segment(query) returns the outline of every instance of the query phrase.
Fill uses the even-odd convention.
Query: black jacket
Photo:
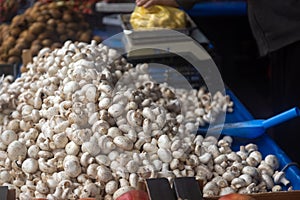
[[[277,50],[296,41],[300,41],[300,0],[248,0],[248,11],[249,21],[261,55],[265,55],[270,52]]]
[[[261,55],[265,55],[271,52],[279,49],[285,46],[300,40],[300,0],[247,0],[248,4],[248,16],[251,28],[259,49]],[[202,2],[204,0],[177,0],[178,4],[184,9],[188,9],[192,8],[194,4],[198,2]]]

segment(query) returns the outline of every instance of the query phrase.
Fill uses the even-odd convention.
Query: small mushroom
[[[272,176],[274,173],[274,169],[267,164],[266,165],[265,161],[261,161],[261,162],[257,168],[260,172],[261,174],[265,173],[269,175],[270,176]]]
[[[97,178],[101,181],[105,182],[105,183],[113,179],[112,173],[111,173],[110,169],[105,166],[101,165],[97,167]]]
[[[64,158],[63,163],[63,167],[67,175],[71,177],[76,177],[81,173],[82,169],[80,165],[80,161],[79,161],[78,157],[72,155],[68,155]]]
[[[217,176],[213,178],[212,181],[216,183],[220,188],[224,188],[228,186],[228,184],[227,180],[226,180],[222,177],[221,176]]]
[[[246,152],[245,146],[240,146],[240,150],[237,152],[236,153],[243,159],[241,160],[246,160],[249,154],[247,150]]]
[[[236,190],[231,187],[223,187],[225,188],[221,188],[219,195],[220,196],[222,196],[233,193],[236,193]]]
[[[105,192],[108,194],[113,195],[116,191],[118,188],[118,182],[114,180],[110,180],[112,181],[107,182],[105,186]]]
[[[250,157],[250,156],[246,158],[246,162],[249,166],[256,167],[259,163],[254,157]]]
[[[139,177],[138,176],[136,173],[131,173],[129,177],[129,182],[130,186],[134,187],[135,188],[139,187],[138,186]]]
[[[22,166],[22,170],[26,173],[35,173],[38,169],[38,161],[35,159],[31,158],[27,158],[27,159],[23,161]]]
[[[236,176],[232,173],[228,171],[224,172],[224,174],[222,176],[223,178],[229,182],[231,182],[235,177]]]
[[[17,140],[17,133],[16,135],[15,131],[11,130],[6,130],[2,132],[1,135],[1,140],[3,144],[8,145],[12,142],[16,140]]]
[[[16,141],[16,140],[12,142],[8,145],[7,150],[7,154],[9,159],[12,160],[17,160],[20,156],[22,160],[26,157],[27,152],[27,148],[26,148],[25,144],[24,144],[19,141]]]
[[[243,174],[238,177],[243,179],[244,180],[245,180],[247,186],[251,184],[253,182],[253,178],[248,174]]]
[[[130,186],[125,186],[123,187],[122,187],[115,191],[113,195],[113,199],[116,199],[123,194],[130,191],[136,189]]]
[[[231,186],[236,189],[242,188],[243,187],[247,185],[246,181],[244,179],[240,178],[234,178],[231,182]]]
[[[262,179],[266,184],[267,189],[270,190],[272,189],[274,185],[274,181],[273,181],[272,177],[267,174],[262,174]]]
[[[258,150],[258,146],[256,144],[250,143],[245,146],[245,151],[246,149],[248,153],[250,153],[254,151],[257,151]]]
[[[168,136],[166,135],[161,135],[158,139],[158,147],[161,148],[170,149],[172,144]]]
[[[211,181],[207,183],[206,183],[203,188],[203,193],[204,195],[203,194],[204,197],[215,196],[219,194],[220,189],[216,183],[212,181]]]
[[[242,160],[240,156],[235,152],[231,152],[227,154],[227,156],[228,160],[233,162],[236,161],[241,162]]]
[[[170,150],[168,149],[163,148],[159,148],[157,152],[158,156],[159,156],[160,160],[166,163],[170,163],[172,160],[172,155]]]
[[[218,156],[214,159],[214,163],[216,164],[220,164],[228,159],[226,155],[222,154]]]
[[[272,169],[276,170],[277,169],[279,168],[279,163],[278,158],[274,155],[267,155],[264,160],[265,160],[265,163],[272,167]]]
[[[282,187],[279,185],[274,185],[272,188],[272,192],[275,192],[282,191]]]
[[[210,153],[206,152],[204,154],[199,157],[199,161],[204,164],[206,164],[212,159],[212,155]]]
[[[114,144],[118,147],[124,150],[127,150],[128,151],[132,149],[134,144],[133,144],[132,140],[131,140],[128,138],[124,136],[116,136],[113,140]]]
[[[242,169],[242,173],[247,174],[253,177],[253,178],[257,178],[259,174],[257,168],[250,166],[246,166]]]
[[[118,104],[114,104],[109,107],[108,112],[112,117],[116,118],[120,116],[124,111],[124,106],[122,104],[116,103]]]
[[[286,180],[285,173],[282,171],[276,171],[273,176],[274,182],[275,184],[279,184],[281,183],[285,185],[286,186],[291,183],[290,182],[287,178]]]

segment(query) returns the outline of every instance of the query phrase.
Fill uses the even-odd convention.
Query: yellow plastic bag
[[[172,7],[156,5],[155,5],[148,8],[140,7],[136,6],[134,12],[131,14],[130,21],[132,28],[136,30],[139,29],[146,29],[161,28],[176,29],[185,28],[186,26],[186,17],[185,12],[176,8]]]

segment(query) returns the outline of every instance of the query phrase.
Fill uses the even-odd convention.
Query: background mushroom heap
[[[137,187],[138,183],[146,178],[167,177],[171,182],[174,177],[193,176],[204,181],[204,196],[213,196],[235,192],[250,193],[270,191],[274,185],[273,175],[279,165],[277,158],[272,155],[263,159],[255,144],[240,147],[240,151],[236,152],[231,150],[232,138],[226,137],[219,139],[192,134],[199,125],[203,125],[222,113],[232,110],[233,104],[228,96],[224,96],[220,93],[212,94],[203,89],[189,91],[172,88],[164,83],[156,83],[149,74],[147,64],[140,64],[134,67],[123,58],[118,55],[116,51],[94,41],[90,43],[66,41],[62,47],[52,51],[48,48],[43,48],[35,58],[25,67],[27,71],[14,81],[8,75],[2,82],[0,92],[0,184],[16,189],[18,199],[30,199],[34,197],[43,197],[49,199],[77,199],[81,197],[95,197],[99,199],[115,199],[122,194]],[[276,183],[281,183],[276,176]]]
[[[33,56],[36,56],[41,49],[45,47],[49,47],[52,49],[63,46],[62,45],[66,40],[89,42],[94,39],[100,42],[102,39],[97,36],[93,36],[92,30],[89,25],[85,20],[83,15],[79,12],[74,11],[73,7],[62,1],[56,1],[58,2],[46,3],[45,4],[38,2],[36,3],[22,14],[15,16],[10,24],[2,24],[0,27],[0,63],[19,64],[21,63],[22,50],[26,49],[30,49]]]

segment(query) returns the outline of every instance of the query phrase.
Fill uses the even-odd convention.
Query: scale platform
[[[183,29],[177,29],[173,30],[156,28],[148,30],[133,30],[133,29],[130,23],[130,14],[120,14],[119,16],[124,35],[123,39],[123,43],[128,57],[140,57],[162,55],[168,54],[168,52],[177,53],[182,52],[186,52],[187,46],[193,46],[197,43],[206,45],[209,44],[209,40],[200,32],[196,25],[187,14],[187,22],[188,26]]]

